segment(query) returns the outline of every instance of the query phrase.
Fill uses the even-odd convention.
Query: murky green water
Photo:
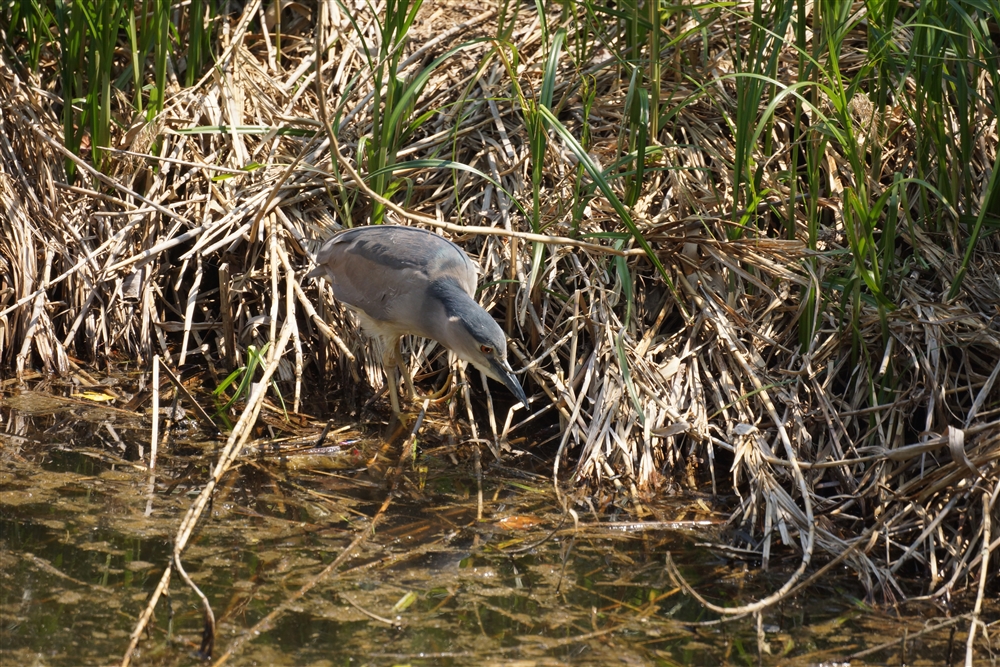
[[[183,558],[185,568],[210,600],[219,625],[213,655],[232,665],[755,665],[759,661],[756,626],[750,619],[715,625],[700,625],[716,619],[672,582],[663,565],[668,551],[697,590],[716,602],[746,603],[779,587],[782,574],[764,574],[703,545],[717,541],[725,506],[707,497],[671,497],[653,504],[642,521],[614,509],[615,498],[573,499],[576,521],[561,509],[544,469],[530,471],[530,457],[510,461],[512,468],[486,465],[482,475],[483,517],[477,520],[479,486],[468,447],[430,446],[397,476],[367,467],[382,445],[351,430],[330,436],[325,451],[297,454],[262,441],[222,483]],[[139,458],[150,438],[145,418],[83,401],[10,394],[0,408],[0,641],[3,666],[118,664],[138,617],[169,560],[178,523],[206,479],[219,443],[204,439],[193,424],[182,422],[167,450],[161,453],[151,494],[149,474]],[[764,615],[768,664],[839,664],[861,650],[920,632],[940,611],[908,616],[873,611],[857,602],[860,589],[846,578],[824,584]],[[135,665],[203,665],[196,655],[204,622],[196,596],[175,575],[135,656]],[[965,625],[956,638],[941,630],[866,657],[873,664],[941,664],[962,658]],[[341,566],[317,578],[364,530],[368,536]],[[280,608],[273,623],[259,634],[250,629]],[[390,495],[392,500],[372,533],[371,520]]]

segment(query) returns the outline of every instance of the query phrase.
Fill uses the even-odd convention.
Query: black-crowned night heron
[[[384,369],[393,412],[400,414],[395,373],[396,367],[401,371],[410,399],[414,396],[412,381],[400,354],[400,338],[407,334],[433,339],[479,369],[487,376],[503,383],[527,407],[527,398],[506,359],[506,340],[503,330],[474,299],[477,281],[476,266],[459,246],[433,232],[405,226],[378,225],[355,228],[338,233],[323,244],[316,255],[317,266],[307,277],[323,276],[329,280],[337,299],[357,314],[364,330],[382,343]]]

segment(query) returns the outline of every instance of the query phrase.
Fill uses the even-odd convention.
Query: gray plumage
[[[306,277],[325,277],[331,284],[336,298],[358,315],[364,329],[382,342],[384,366],[394,413],[399,413],[394,369],[399,367],[411,399],[413,395],[412,382],[399,353],[400,336],[410,334],[436,340],[464,360],[473,364],[488,376],[501,382],[527,407],[527,399],[506,360],[506,337],[495,321],[474,299],[477,280],[476,266],[459,246],[428,230],[401,226],[379,225],[351,229],[338,233],[323,244],[316,256],[317,267]]]

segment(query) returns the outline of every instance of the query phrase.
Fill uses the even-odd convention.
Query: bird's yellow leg
[[[393,414],[399,416],[401,412],[398,396],[398,391],[395,374],[397,366],[399,338],[392,344],[386,343],[383,352],[383,369],[386,376],[387,384],[387,388],[392,408]]]
[[[397,338],[394,347],[394,351],[396,364],[403,378],[405,386],[407,390],[407,399],[412,402],[415,398],[415,392],[410,373],[403,362],[400,345],[401,338]]]
[[[441,388],[429,395],[428,398],[434,403],[447,402],[456,392],[458,388],[458,384],[453,382],[453,378],[452,373],[449,372],[445,381]]]

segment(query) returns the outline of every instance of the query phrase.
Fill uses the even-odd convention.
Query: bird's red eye
[[[485,345],[480,345],[480,349],[483,354],[488,355],[492,354],[493,350],[493,348],[489,346]]]

